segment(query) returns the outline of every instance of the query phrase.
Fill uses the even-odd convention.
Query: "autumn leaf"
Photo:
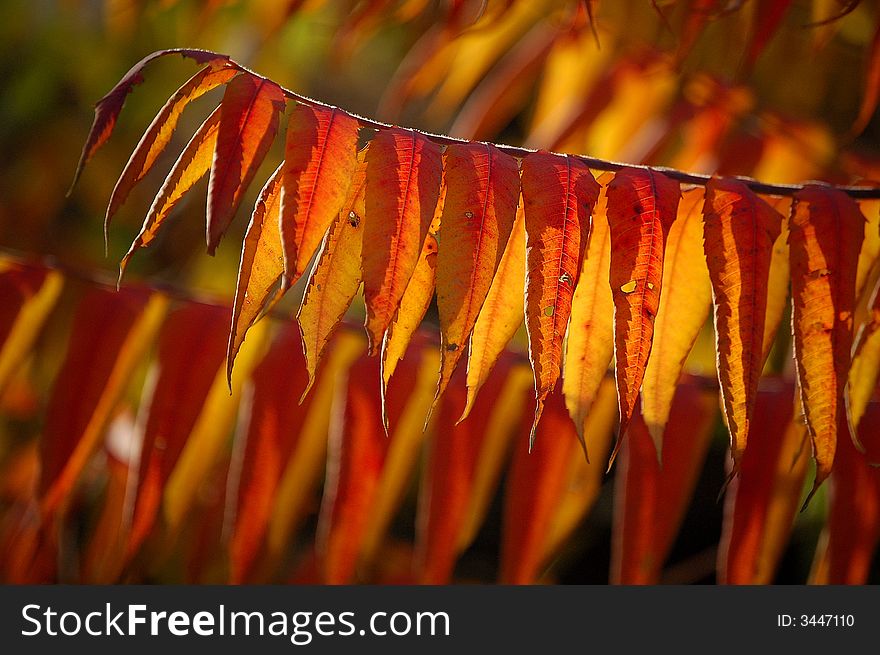
[[[467,371],[467,396],[465,408],[459,420],[464,420],[469,415],[480,389],[488,377],[495,363],[524,320],[524,305],[522,297],[525,287],[525,258],[526,254],[524,217],[522,204],[520,202],[511,234],[471,335]]]
[[[309,378],[304,394],[308,392],[315,379],[315,373],[327,343],[333,331],[349,307],[360,286],[362,278],[361,263],[362,256],[365,179],[365,169],[362,151],[358,168],[346,199],[335,221],[324,236],[306,288],[302,304],[297,315]]]
[[[219,107],[206,119],[194,134],[176,161],[153,201],[140,231],[128,251],[121,260],[119,277],[120,283],[130,260],[139,249],[150,245],[172,210],[182,198],[210,169],[217,138],[220,118]]]
[[[106,211],[104,227],[106,240],[108,228],[113,216],[125,201],[130,191],[152,168],[159,156],[169,144],[183,111],[189,103],[208,92],[232,79],[238,72],[235,68],[215,62],[201,70],[177,90],[168,100],[150,124],[132,153],[113,190]]]
[[[208,183],[207,224],[207,241],[208,253],[212,255],[235,214],[246,190],[255,175],[277,132],[279,115],[285,104],[285,95],[281,88],[272,82],[246,73],[237,76],[228,83],[219,108],[220,113],[217,137]]]
[[[676,217],[680,194],[678,183],[657,172],[644,169],[623,169],[615,174],[607,189],[608,205],[607,214],[611,238],[610,283],[614,304],[616,375],[620,416],[619,436],[615,451],[619,448],[635,406],[651,350],[655,318],[659,310],[664,258],[667,236]]]
[[[570,323],[567,334],[562,387],[566,405],[573,420],[581,443],[586,453],[587,445],[584,436],[584,425],[613,355],[613,317],[614,309],[611,290],[603,281],[608,278],[611,252],[609,227],[606,218],[607,198],[604,186],[594,211],[589,242],[580,277],[573,296]]]
[[[483,463],[479,456],[483,452],[484,440],[490,436],[488,428],[511,366],[509,360],[494,370],[470,420],[457,424],[458,412],[465,399],[464,372],[459,368],[453,375],[456,379],[440,402],[435,428],[427,446],[426,468],[421,482],[415,568],[422,584],[448,584],[459,548],[459,534],[469,508],[469,502],[476,471]],[[507,408],[505,414],[516,413]]]
[[[295,449],[310,407],[308,403],[301,404],[291,401],[292,394],[304,387],[308,379],[298,333],[292,324],[287,324],[275,339],[270,349],[254,370],[251,385],[250,413],[237,446],[241,454],[239,471],[230,487],[236,493],[229,504],[235,511],[229,546],[230,556],[230,582],[234,584],[245,582],[256,566],[269,524],[279,483],[285,466]]]
[[[677,384],[689,353],[708,315],[711,303],[711,287],[703,251],[703,228],[700,211],[704,195],[702,189],[692,189],[684,193],[679,206],[677,219],[669,230],[664,261],[663,284],[664,294],[654,324],[653,345],[642,385],[642,415],[658,453],[662,453],[662,439]]]
[[[718,373],[726,425],[730,434],[734,471],[738,470],[747,442],[758,384],[767,354],[764,347],[769,281],[774,245],[780,233],[782,218],[776,211],[739,181],[714,178],[707,183],[704,211],[705,253],[712,284]]]
[[[866,318],[858,330],[852,350],[853,357],[848,379],[848,387],[846,396],[848,417],[853,430],[857,429],[871,398],[874,394],[880,375],[880,279],[879,277],[868,301]]]
[[[233,364],[248,331],[269,304],[268,297],[280,280],[283,272],[283,259],[281,241],[278,225],[281,168],[279,167],[265,184],[258,197],[244,238],[232,313],[232,319],[227,350],[227,379],[231,386]]]
[[[91,456],[100,445],[104,430],[121,395],[129,383],[132,373],[151,342],[164,316],[168,299],[141,289],[126,289],[118,293],[103,289],[94,289],[80,301],[71,331],[70,344],[60,371],[56,376],[47,411],[41,449],[42,469],[40,488],[43,511],[51,513],[62,507]]]
[[[659,584],[661,571],[692,495],[707,451],[716,415],[716,394],[699,387],[693,380],[685,380],[677,387],[659,459],[647,428],[640,414],[634,415],[628,438],[622,448],[620,465],[615,478],[615,505],[611,584]]]
[[[343,207],[357,164],[357,143],[359,127],[356,119],[336,108],[326,108],[297,104],[293,109],[287,128],[285,160],[282,166],[281,208],[280,225],[284,256],[285,286],[289,286],[305,272],[307,265],[328,229]]]
[[[590,215],[601,191],[586,165],[576,158],[545,153],[534,153],[524,157],[522,167],[522,192],[527,243],[526,294],[526,324],[529,340],[529,355],[535,377],[536,407],[532,433],[532,442],[543,410],[544,400],[556,385],[561,371],[563,352],[563,341],[570,317],[573,297],[590,233]]]
[[[513,228],[519,196],[519,172],[516,160],[489,144],[468,143],[448,145],[444,157],[445,199],[441,222],[436,284],[441,336],[441,367],[437,390],[437,397],[442,395],[464,350],[487,295]]]
[[[791,533],[807,468],[808,456],[804,444],[807,434],[802,414],[793,412],[794,385],[770,378],[764,381],[756,396],[753,412],[753,426],[750,444],[743,454],[739,475],[732,478],[725,492],[725,511],[717,563],[718,582],[722,584],[771,584]]]
[[[230,60],[228,56],[204,50],[179,48],[154,52],[135,64],[111,90],[96,104],[94,120],[81,154],[71,186],[71,190],[75,187],[84,167],[99,148],[108,140],[111,135],[128,94],[132,91],[134,87],[144,81],[143,70],[151,61],[172,54],[179,54],[202,64],[218,65]]]
[[[872,403],[865,413],[859,435],[866,452],[861,454],[848,439],[841,440],[831,480],[828,518],[820,537],[810,577],[810,584],[857,585],[868,584],[877,546],[880,541],[880,469],[868,463],[880,461],[880,404]]]
[[[797,373],[804,413],[812,443],[816,469],[815,480],[807,502],[830,473],[833,465],[838,435],[849,431],[844,402],[844,394],[851,357],[855,300],[856,268],[864,234],[865,220],[855,202],[846,194],[828,187],[809,185],[796,193],[790,223],[790,246],[792,289],[792,324]]]
[[[434,295],[438,248],[437,239],[433,234],[429,234],[425,240],[415,269],[408,283],[395,316],[385,333],[382,343],[380,373],[380,396],[383,424],[387,433],[390,427],[386,405],[386,392],[399,361],[403,359],[408,347],[426,312]]]
[[[382,244],[382,246],[363,250],[363,270],[364,294],[367,310],[366,323],[370,353],[377,352],[385,332],[392,320],[415,268],[438,201],[441,177],[441,158],[439,146],[414,131],[395,128],[379,132],[371,142],[366,159],[366,185],[364,227],[364,239],[366,243]]]

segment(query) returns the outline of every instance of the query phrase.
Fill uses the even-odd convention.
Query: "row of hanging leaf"
[[[815,183],[796,190],[793,200],[759,198],[742,180],[713,178],[702,188],[682,190],[678,181],[655,169],[624,167],[597,180],[581,157],[538,152],[523,154],[521,162],[494,144],[439,140],[410,129],[384,127],[358,152],[360,119],[336,108],[294,101],[287,127],[284,159],[259,194],[243,246],[227,354],[228,373],[250,327],[315,262],[298,316],[309,379],[313,379],[330,335],[363,283],[370,354],[380,354],[383,417],[385,388],[436,291],[440,323],[441,363],[432,412],[468,347],[467,395],[460,421],[466,417],[480,387],[524,315],[537,398],[532,440],[546,400],[563,377],[562,392],[583,444],[583,423],[613,354],[621,426],[612,461],[642,393],[649,430],[660,453],[663,430],[683,363],[713,301],[719,378],[735,473],[745,452],[760,374],[784,310],[790,269],[794,347],[801,397],[817,467],[813,492],[830,473],[839,436],[851,432],[846,405],[856,303],[879,250],[876,215],[868,225],[856,201],[842,189]],[[142,137],[114,189],[107,212],[106,224],[167,144],[187,102],[225,83],[222,102],[190,139],[159,192],[120,270],[138,248],[149,245],[177,202],[201,177],[208,175],[207,252],[215,251],[277,132],[289,92],[216,53],[194,50],[159,51],[139,62],[100,103],[77,172],[109,136],[125,98],[150,60],[175,52],[207,65],[170,98]],[[651,357],[656,329],[675,335],[664,338],[664,350]]]
[[[599,497],[616,417],[615,382],[602,380],[583,429],[596,457],[591,464],[579,455],[575,429],[560,395],[549,396],[533,453],[528,448],[535,402],[529,368],[512,353],[503,353],[464,423],[457,420],[466,395],[464,370],[458,369],[425,434],[422,417],[433,400],[438,357],[429,335],[418,333],[388,390],[387,429],[377,402],[379,362],[364,353],[364,338],[349,328],[335,333],[329,355],[317,369],[312,392],[301,405],[289,400],[310,382],[296,328],[290,322],[263,321],[242,349],[233,396],[227,392],[224,360],[228,307],[197,302],[172,302],[161,292],[129,285],[118,292],[39,266],[0,258],[0,413],[18,424],[13,441],[1,422],[0,578],[7,582],[230,581],[350,582],[354,580],[441,583],[455,579],[455,564],[477,536],[504,479],[498,580],[509,583],[538,582],[569,543]],[[691,503],[718,418],[717,391],[711,380],[685,376],[674,392],[660,467],[643,412],[635,410],[615,481],[611,582],[659,583],[673,544]],[[793,383],[766,377],[755,398],[753,439],[741,462],[742,475],[728,487],[716,574],[722,583],[771,583],[791,534],[807,469],[804,420],[795,409]],[[880,472],[845,439],[833,474],[828,515],[810,578],[812,582],[865,583],[880,534]],[[860,433],[870,459],[880,457],[880,402],[868,403]],[[395,541],[389,528],[407,507],[416,507],[412,540]],[[28,361],[36,357],[52,372],[51,389],[44,391]],[[418,474],[418,503],[406,503],[412,478]],[[60,350],[43,334],[64,335],[68,345]],[[712,498],[695,500],[721,511]]]

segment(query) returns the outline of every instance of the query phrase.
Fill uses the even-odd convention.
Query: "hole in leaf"
[[[636,290],[637,282],[634,280],[632,280],[622,285],[620,289],[623,293],[628,294],[632,293]]]

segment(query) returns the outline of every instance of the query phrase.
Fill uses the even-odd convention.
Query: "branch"
[[[655,171],[684,184],[703,186],[714,176],[684,171],[664,166],[652,166],[607,160],[580,154],[571,155],[595,170],[615,172],[625,168],[632,168]],[[287,97],[303,104],[329,109],[340,109],[356,119],[362,127],[380,130],[396,126],[356,114],[335,106],[300,94],[279,85]],[[777,196],[790,196],[804,188],[805,184],[776,184],[764,182],[747,176],[726,176],[741,182],[758,194]],[[880,187],[866,186],[832,185],[822,182],[817,183],[830,186],[846,193],[856,199],[880,199]],[[437,143],[445,145],[470,142],[468,140],[407,127]],[[517,158],[521,158],[537,151],[536,149],[493,143],[498,149]],[[243,72],[274,84],[278,83],[229,58],[228,64]],[[226,56],[219,53],[211,53],[219,56]]]

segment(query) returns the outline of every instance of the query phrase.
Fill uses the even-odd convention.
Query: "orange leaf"
[[[283,273],[283,260],[281,240],[278,224],[280,209],[280,166],[268,180],[258,196],[243,243],[232,313],[232,319],[227,350],[227,379],[231,383],[234,360],[249,330],[264,309],[268,309],[267,300],[271,292],[275,288]]]
[[[203,50],[178,48],[154,52],[135,64],[111,90],[96,104],[94,120],[78,163],[71,189],[76,185],[84,167],[94,154],[110,137],[127,96],[135,86],[144,81],[143,68],[153,60],[171,54],[178,54],[192,59],[201,64],[217,65],[229,60],[229,56]]]
[[[538,436],[530,452],[531,422],[527,407],[520,430],[516,437],[504,498],[502,546],[499,582],[506,584],[527,584],[535,582],[549,559],[553,557],[565,538],[588,510],[597,496],[605,468],[596,462],[588,463],[578,452],[578,436],[560,394],[555,392],[548,395],[544,415],[537,429]],[[599,452],[609,448],[615,415],[613,388],[597,393],[596,410],[587,421],[585,432]]]
[[[342,209],[324,237],[297,316],[309,378],[306,393],[314,381],[315,372],[325,347],[334,329],[348,309],[361,284],[362,276],[361,266],[363,235],[362,220],[364,213],[365,167],[359,154],[360,163]]]
[[[213,255],[222,236],[231,222],[248,187],[274,139],[278,126],[279,113],[283,110],[285,99],[283,90],[272,82],[245,73],[237,76],[228,83],[219,109],[220,113],[216,144],[208,184],[207,223],[207,241],[208,253]]]
[[[735,473],[746,448],[757,389],[767,353],[764,349],[765,322],[767,311],[769,280],[774,245],[781,232],[781,216],[740,181],[714,178],[707,184],[704,211],[705,253],[712,284],[718,372],[725,419],[730,435]]]
[[[208,92],[232,79],[238,72],[235,68],[215,62],[197,73],[173,94],[152,121],[132,153],[115,186],[111,195],[106,212],[104,225],[105,237],[112,217],[125,201],[130,191],[151,169],[159,156],[169,143],[177,126],[181,114],[189,103]]]
[[[792,290],[792,323],[796,364],[804,413],[811,438],[817,474],[808,500],[832,471],[838,434],[847,434],[849,429],[843,400],[851,358],[857,263],[864,235],[865,220],[854,200],[841,191],[816,185],[809,185],[796,193],[790,221],[790,247]]]
[[[590,215],[599,195],[600,188],[585,164],[576,158],[535,152],[524,157],[522,167],[522,192],[527,240],[526,304],[526,324],[529,340],[529,354],[535,376],[536,408],[532,432],[532,441],[542,412],[545,398],[555,387],[560,374],[563,354],[563,342],[571,311],[573,298],[590,232]]]
[[[210,169],[217,138],[220,116],[219,107],[205,120],[192,137],[173,166],[162,186],[155,197],[144,221],[143,226],[125,256],[121,260],[119,277],[121,281],[128,263],[136,251],[143,247],[148,247],[155,238],[170,213],[181,199]]]
[[[615,451],[619,448],[635,406],[651,350],[655,317],[659,309],[665,247],[669,230],[676,217],[680,194],[678,183],[657,172],[641,169],[623,169],[615,174],[607,189],[608,203],[607,214],[611,237],[610,285],[614,301],[616,375],[620,416],[619,436]]]
[[[442,395],[461,356],[487,295],[513,228],[519,196],[519,172],[516,160],[489,144],[469,143],[448,145],[445,153],[443,177],[446,190],[440,230],[440,247],[437,266],[437,302],[439,313],[441,344],[441,366],[436,397]]]
[[[389,427],[388,418],[385,405],[386,391],[399,361],[403,359],[408,347],[430,304],[434,293],[438,246],[436,237],[429,233],[424,242],[417,265],[402,297],[394,319],[386,331],[382,342],[380,371],[381,379],[380,389],[383,423],[387,433]]]
[[[384,433],[380,408],[376,400],[379,394],[379,380],[378,361],[363,355],[350,368],[347,378],[340,378],[341,389],[345,393],[334,407],[337,417],[332,421],[328,446],[327,475],[316,537],[319,565],[323,581],[328,584],[348,583],[354,578],[374,500],[379,488],[391,441]],[[415,367],[407,367],[394,379],[408,390],[414,385]],[[395,401],[390,408],[392,419],[398,419],[402,410],[401,403]],[[399,401],[401,396],[394,394],[393,398]]]
[[[459,420],[463,420],[469,415],[479,391],[505,347],[523,322],[524,314],[523,294],[525,286],[525,230],[523,208],[520,202],[510,237],[472,332],[470,341],[467,371],[467,397],[465,409]]]
[[[606,218],[607,198],[604,187],[594,211],[589,242],[580,277],[573,297],[570,324],[567,336],[562,388],[567,407],[577,430],[580,441],[586,451],[587,445],[584,437],[585,421],[613,356],[613,317],[614,309],[611,290],[603,281],[608,278],[611,252],[609,227]]]
[[[708,315],[711,303],[711,287],[703,250],[703,227],[700,211],[704,194],[702,189],[693,189],[685,192],[679,206],[679,214],[669,231],[664,262],[663,285],[663,299],[655,320],[653,344],[642,387],[642,415],[659,454],[662,449],[662,439],[677,384],[687,358]]]
[[[510,368],[510,358],[506,358],[493,372],[472,416],[466,421],[457,424],[458,412],[465,399],[464,371],[458,369],[454,375],[457,379],[440,403],[433,436],[429,443],[425,470],[421,482],[416,544],[417,553],[416,568],[421,584],[449,584],[459,549],[461,526],[466,517],[477,468],[483,464],[479,457],[483,448],[488,424]]]
[[[394,128],[380,131],[370,144],[366,159],[366,181],[364,242],[383,246],[366,248],[363,252],[364,293],[367,311],[366,322],[370,353],[377,352],[386,329],[391,322],[418,261],[439,197],[441,174],[441,157],[439,147],[414,131]]]
[[[828,518],[820,539],[810,579],[812,584],[863,585],[867,583],[880,537],[880,470],[868,462],[880,462],[880,403],[871,403],[864,416],[859,435],[867,454],[858,453],[853,444],[845,439],[841,441],[837,459],[830,483],[830,502]]]
[[[288,124],[282,178],[280,226],[284,253],[285,286],[289,286],[305,272],[307,265],[328,228],[343,208],[357,165],[357,143],[359,127],[357,120],[336,108],[330,109],[297,104],[293,110]]]
[[[808,462],[804,443],[806,431],[802,415],[793,416],[794,385],[775,379],[765,380],[755,397],[752,438],[742,457],[739,475],[731,480],[726,492],[724,518],[718,556],[717,575],[720,584],[771,584],[792,530]]]
[[[236,585],[246,581],[260,553],[273,509],[282,473],[296,446],[309,406],[308,401],[302,405],[291,401],[294,394],[308,382],[305,363],[297,332],[292,324],[286,324],[259,365],[254,370],[252,378],[252,393],[249,416],[243,444],[236,447],[243,449],[239,475],[230,488],[237,492],[234,502],[235,514],[230,543],[230,582]]]
[[[634,414],[627,439],[623,445],[620,465],[616,475],[611,584],[657,584],[664,563],[675,538],[691,497],[706,454],[716,415],[716,393],[702,389],[692,380],[685,379],[677,387],[662,446],[662,468],[649,432],[640,414]]]

